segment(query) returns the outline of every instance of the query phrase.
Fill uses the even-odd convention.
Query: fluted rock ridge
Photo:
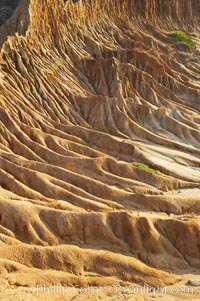
[[[6,287],[35,286],[45,280],[46,285],[53,282],[63,285],[105,285],[115,283],[130,285],[134,283],[155,287],[176,284],[198,272],[200,253],[199,243],[200,179],[200,60],[199,1],[135,0],[114,0],[66,2],[55,0],[21,0],[13,15],[6,23],[14,29],[6,33],[4,24],[0,29],[0,36],[2,43],[0,59],[0,256],[1,283]],[[171,38],[171,32],[183,30],[193,41],[193,47],[187,47]]]

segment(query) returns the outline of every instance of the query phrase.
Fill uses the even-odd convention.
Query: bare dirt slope
[[[21,0],[15,12],[0,29],[1,52],[0,57],[0,262],[1,300],[23,300],[60,300],[58,296],[37,295],[23,290],[41,285],[49,286],[53,284],[69,287],[75,285],[82,287],[116,285],[124,286],[137,285],[155,287],[176,286],[195,287],[194,300],[199,300],[198,292],[200,264],[200,37],[199,19],[200,13],[200,0],[140,0],[83,0],[74,4],[70,1],[52,0]],[[124,294],[115,297],[105,291],[96,296],[92,295],[81,296],[78,290],[74,296],[65,295],[65,300],[151,300],[151,296]],[[192,50],[172,39],[170,32],[181,30],[191,36],[196,45]],[[154,296],[159,300],[188,300],[191,296],[168,293]],[[188,286],[184,286],[188,280],[194,281]]]

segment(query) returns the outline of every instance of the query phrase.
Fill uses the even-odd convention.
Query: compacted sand
[[[13,15],[0,28],[1,51],[0,56],[0,300],[137,300],[200,300],[200,75],[200,31],[199,24],[200,8],[198,0],[179,0],[175,1],[161,0],[109,0],[79,1],[75,4],[58,0],[21,0]],[[171,38],[170,33],[181,29],[192,38],[197,46],[189,48]],[[133,287],[141,291],[133,292]]]

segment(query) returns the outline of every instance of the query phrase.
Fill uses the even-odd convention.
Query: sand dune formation
[[[32,294],[24,292],[24,288],[55,284],[70,287],[77,284],[81,287],[119,284],[123,286],[136,285],[156,287],[183,285],[188,281],[197,281],[200,274],[200,66],[200,0],[83,0],[78,2],[55,0],[21,0],[13,14],[0,28],[1,51],[0,56],[0,260],[1,300],[26,300],[61,300],[61,297]],[[134,296],[130,294],[110,295],[81,295],[78,290],[76,296],[62,296],[62,300],[151,300],[151,296]],[[191,36],[196,45],[193,49],[187,49],[173,40],[169,33],[180,29]],[[180,295],[164,295],[155,296],[159,300],[189,300],[192,296]],[[200,300],[200,294],[195,293],[194,300]]]

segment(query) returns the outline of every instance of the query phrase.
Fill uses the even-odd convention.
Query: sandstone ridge
[[[200,266],[199,225],[200,197],[200,54],[199,1],[137,0],[114,0],[66,2],[59,0],[21,0],[13,15],[0,28],[1,51],[0,56],[0,258],[1,281],[5,287],[15,289],[27,286],[35,286],[39,283],[58,283],[62,285],[105,285],[113,283],[148,285],[154,287],[176,285],[183,279],[189,280],[186,275],[198,273]],[[182,30],[191,37],[196,46],[191,47],[178,43],[171,37],[171,32]]]

